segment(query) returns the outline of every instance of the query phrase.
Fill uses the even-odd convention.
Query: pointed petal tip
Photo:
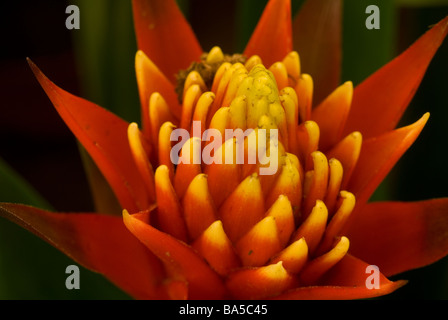
[[[266,65],[271,65],[277,61],[281,61],[287,54],[293,50],[292,29],[291,2],[290,0],[269,0],[249,41],[244,51],[247,56],[259,55]],[[267,38],[271,41],[266,41]]]
[[[130,215],[128,211],[125,209],[124,210],[123,208],[122,213],[124,219],[129,219]]]
[[[133,228],[132,217],[128,210],[124,209],[123,208],[122,213],[123,222],[128,230],[132,232]]]
[[[27,62],[38,81],[62,119],[75,136],[88,152],[108,182],[122,206],[132,211],[139,211],[148,204],[147,194],[141,187],[143,181],[139,175],[130,151],[127,137],[128,123],[108,110],[85,99],[64,90],[48,78],[31,59],[27,58]]]
[[[346,133],[356,130],[360,130],[366,138],[378,136],[396,127],[418,88],[428,67],[448,33],[448,17],[445,17],[422,35],[408,48],[399,55],[370,76],[355,88],[352,106],[344,131]]]
[[[389,201],[368,203],[363,209],[362,213],[353,217],[349,227],[345,233],[352,241],[351,253],[365,261],[374,261],[384,275],[390,277],[414,269],[420,268],[434,263],[447,256],[448,252],[448,238],[445,231],[448,224],[448,198],[440,198],[410,202]]]
[[[156,64],[171,82],[175,84],[175,75],[179,70],[187,68],[191,62],[197,61],[202,53],[202,49],[195,35],[193,30],[174,0],[132,0],[133,10],[134,24],[138,48],[144,51]],[[169,35],[170,41],[166,40]],[[178,52],[182,52],[181,56]]]
[[[27,56],[26,60],[34,75],[41,84],[42,84],[42,80],[45,80],[49,82],[49,83],[53,83],[52,81],[48,79],[48,78],[36,64],[28,57]]]
[[[356,195],[357,201],[364,203],[369,199],[373,192],[397,162],[415,141],[421,133],[429,118],[429,111],[418,120],[411,124],[385,133],[379,136],[367,139],[363,142],[360,155],[355,168],[348,184],[347,188]]]
[[[402,129],[405,130],[406,130],[406,128],[413,128],[415,129],[410,131],[413,133],[417,133],[417,136],[423,128],[424,128],[430,117],[430,112],[426,112],[415,122],[405,127],[397,129],[398,130]]]
[[[135,55],[135,60],[136,66],[140,60],[146,56],[144,52],[141,50],[137,50],[136,54]]]
[[[29,206],[6,203],[0,203],[0,217],[4,217],[38,236],[72,259],[77,263],[93,271],[101,274],[117,286],[134,297],[140,299],[156,299],[161,296],[156,284],[162,280],[162,267],[159,263],[124,226],[122,221],[119,217],[96,213],[56,213]],[[126,265],[121,264],[126,260]]]
[[[442,19],[439,23],[442,27],[443,32],[447,33],[448,31],[448,14],[446,17]]]
[[[353,89],[353,82],[351,81],[346,81],[343,85],[343,86],[347,86],[346,87],[351,89],[352,91]]]
[[[42,76],[46,78],[46,77],[42,72],[38,66],[28,57],[26,57],[26,60],[34,75],[39,79],[39,76]]]

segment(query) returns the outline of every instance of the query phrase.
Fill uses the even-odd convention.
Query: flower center
[[[193,62],[188,69],[179,71],[176,77],[177,81],[176,91],[178,95],[178,99],[182,104],[185,83],[188,77],[190,82],[192,77],[198,78],[202,78],[206,87],[210,90],[215,75],[220,66],[225,62],[233,64],[236,63],[246,63],[247,58],[240,54],[235,54],[231,55],[223,54],[219,47],[215,47],[208,53],[204,53],[201,57],[199,62]]]

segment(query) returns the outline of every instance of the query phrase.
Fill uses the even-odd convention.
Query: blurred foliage
[[[448,0],[395,0],[398,6],[407,7],[426,8],[434,6],[444,6],[448,5]]]
[[[23,203],[35,206],[44,209],[51,210],[51,206],[46,200],[41,197],[38,193],[31,185],[15,172],[11,166],[7,164],[4,160],[0,159],[0,201],[4,202],[17,203]]]
[[[73,0],[72,3],[78,6],[81,13],[81,29],[73,33],[74,48],[78,63],[78,67],[82,89],[85,98],[98,104],[110,110],[126,120],[131,121],[138,121],[140,114],[137,86],[135,78],[134,59],[137,50],[132,18],[132,8],[128,0],[97,0],[93,1],[85,0]]]
[[[64,271],[68,265],[76,264],[69,258],[45,242],[39,239],[33,234],[5,219],[0,218],[0,300],[59,299],[127,299],[127,296],[101,276],[80,266],[80,281],[82,290],[69,290],[65,288],[65,280],[67,276]],[[36,192],[30,185],[14,172],[12,168],[0,159],[0,201],[25,204],[45,209],[52,210],[51,205]]]

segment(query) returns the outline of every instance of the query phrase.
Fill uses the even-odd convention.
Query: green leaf
[[[13,170],[4,160],[0,158],[0,201],[5,202],[20,203],[34,206],[50,210],[51,206],[31,185]]]
[[[343,51],[342,82],[350,80],[356,85],[361,82],[392,59],[397,54],[396,49],[396,31],[397,15],[394,1],[388,0],[344,0],[343,23]],[[366,20],[369,16],[365,9],[370,5],[376,5],[380,13],[380,29],[375,29],[369,30],[365,24]],[[371,200],[384,200],[390,198],[390,177],[387,177],[375,192]]]
[[[343,82],[348,80],[352,81],[356,85],[389,61],[396,55],[396,30],[397,16],[394,1],[388,0],[344,0],[343,23],[343,67],[342,74]],[[366,8],[370,5],[376,5],[380,13],[380,29],[375,29],[369,30],[366,26],[366,20],[370,14],[366,12]]]
[[[114,286],[103,277],[84,268],[80,267],[80,276],[81,290],[68,290],[65,286],[65,280],[70,275],[65,273],[66,267],[76,263],[48,244],[31,233],[4,218],[0,218],[0,300],[47,299],[127,299],[127,295]],[[0,159],[0,201],[25,204],[51,210],[51,205],[28,183],[9,166],[4,160]]]
[[[79,81],[82,85],[83,97],[108,109],[126,120],[140,122],[140,109],[134,64],[135,56],[137,50],[133,22],[131,0],[97,0],[93,1],[85,0],[77,0],[72,2],[79,7],[81,24],[80,29],[73,33],[74,44],[79,73]]]
[[[236,26],[236,30],[238,30],[237,39],[237,52],[243,52],[246,45],[268,1],[266,0],[241,0],[236,2],[236,13],[237,15],[235,19]]]

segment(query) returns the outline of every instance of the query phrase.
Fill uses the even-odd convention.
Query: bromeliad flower
[[[406,281],[389,281],[387,277],[432,263],[448,253],[448,198],[406,203],[398,202],[368,203],[370,196],[401,156],[413,143],[428,120],[428,114],[409,126],[395,129],[434,54],[448,32],[448,17],[434,26],[407,50],[355,88],[348,81],[337,87],[339,73],[338,40],[313,36],[315,31],[309,23],[323,10],[331,10],[334,21],[340,16],[339,1],[308,1],[293,22],[289,0],[270,0],[245,50],[242,55],[225,55],[218,46],[205,54],[173,0],[133,0],[133,7],[139,50],[136,56],[136,70],[141,103],[141,131],[136,123],[129,124],[99,106],[66,92],[53,83],[30,61],[30,66],[60,115],[96,163],[112,188],[123,210],[122,216],[93,213],[61,214],[17,204],[0,203],[0,213],[42,237],[81,264],[102,274],[134,297],[147,299],[254,299],[265,298],[288,299],[347,299],[372,297],[391,293]],[[366,282],[370,264],[382,271],[373,290]],[[189,136],[174,153],[173,138],[180,129]],[[302,72],[301,61],[310,64],[310,75]],[[198,162],[195,156],[206,154],[211,162]],[[245,135],[227,137],[226,130]],[[338,24],[327,23],[328,27],[338,30]],[[236,160],[239,150],[243,155],[241,163]],[[250,161],[250,154],[258,155],[257,161]],[[262,174],[266,168],[275,168],[268,174]],[[294,51],[293,42],[299,43],[299,50]]]

